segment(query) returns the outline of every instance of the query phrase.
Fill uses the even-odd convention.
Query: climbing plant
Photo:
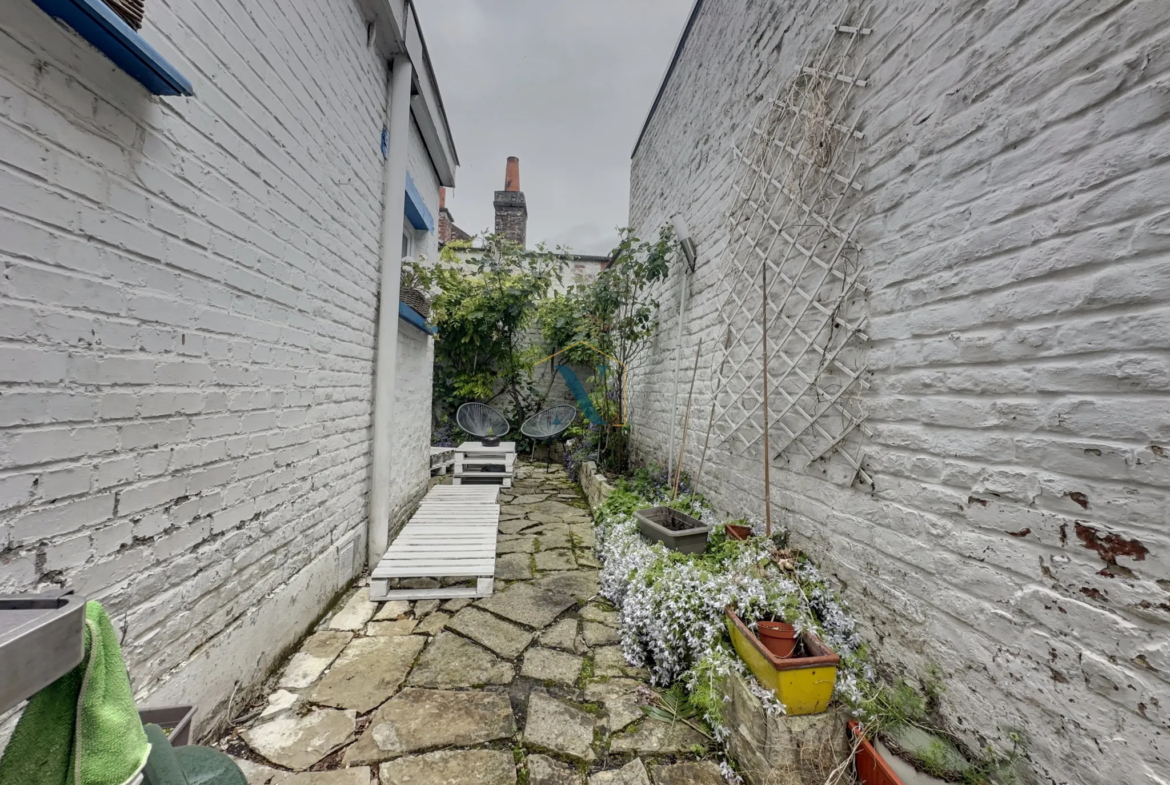
[[[438,336],[435,343],[433,404],[438,425],[449,419],[460,404],[469,401],[490,402],[505,409],[516,424],[540,406],[540,396],[532,385],[530,356],[540,350],[526,341],[526,333],[540,304],[559,276],[565,259],[564,253],[541,246],[531,252],[499,235],[488,236],[480,249],[467,242],[446,244],[432,273],[440,291],[433,305]]]

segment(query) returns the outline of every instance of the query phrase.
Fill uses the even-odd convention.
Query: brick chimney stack
[[[526,246],[526,225],[528,216],[524,194],[520,190],[519,161],[518,157],[509,157],[507,163],[504,190],[495,192],[494,204],[496,220],[495,225],[495,232],[524,247]]]

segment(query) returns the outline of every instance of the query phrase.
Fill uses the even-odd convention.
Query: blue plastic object
[[[50,16],[71,28],[98,49],[120,68],[142,84],[154,95],[181,96],[194,96],[191,82],[185,77],[101,0],[33,0],[37,5]]]
[[[586,391],[573,370],[565,365],[560,365],[556,367],[562,376],[568,388],[576,400],[582,412],[589,421],[596,425],[602,425],[603,421],[593,405]]]
[[[437,335],[437,328],[427,323],[423,316],[405,303],[399,302],[399,317],[418,329],[430,335]]]
[[[413,180],[409,173],[407,173],[406,182],[406,195],[404,212],[407,218],[415,229],[433,232],[435,228],[435,222]]]

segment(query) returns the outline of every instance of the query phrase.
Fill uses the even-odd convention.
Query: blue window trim
[[[153,94],[171,96],[194,96],[192,83],[169,63],[148,43],[101,0],[32,0],[47,14],[71,28],[93,45],[124,71],[141,83]]]
[[[399,302],[399,317],[421,331],[429,335],[433,336],[437,335],[437,328],[427,323],[425,319],[415,310],[405,303]]]
[[[411,176],[407,172],[406,181],[405,215],[415,229],[428,231],[433,233],[435,228],[435,221],[426,206]]]

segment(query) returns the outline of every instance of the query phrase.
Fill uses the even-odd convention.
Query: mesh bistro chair
[[[490,447],[487,443],[493,441],[497,443],[507,435],[511,428],[510,423],[499,411],[488,405],[476,402],[469,402],[460,406],[456,414],[456,422],[463,431],[475,437]]]
[[[544,441],[548,447],[546,454],[546,473],[548,469],[551,457],[551,443],[571,426],[577,415],[578,411],[576,407],[571,405],[559,405],[541,411],[525,420],[520,429],[522,434],[534,440],[534,451],[536,441]]]

